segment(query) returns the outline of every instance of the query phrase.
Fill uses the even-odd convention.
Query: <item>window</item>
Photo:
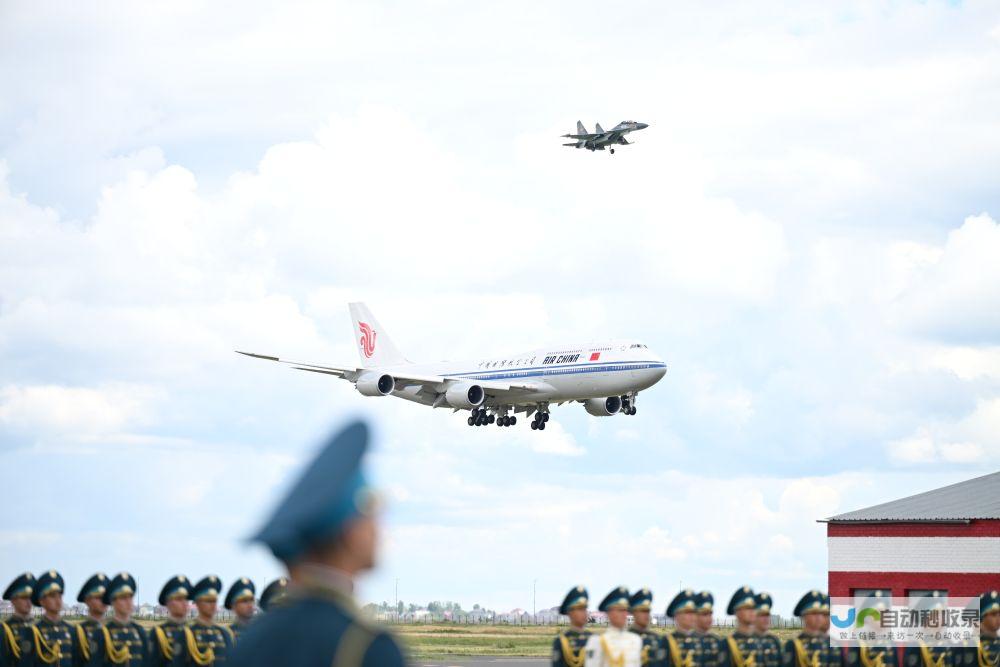
[[[947,597],[948,593],[948,589],[906,589],[906,595],[912,597]]]

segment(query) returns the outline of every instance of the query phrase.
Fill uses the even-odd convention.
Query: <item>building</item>
[[[1000,471],[970,480],[822,520],[827,524],[828,548],[829,592],[832,597],[870,596],[876,591],[896,597],[930,595],[933,591],[954,596],[975,596],[1000,586]]]

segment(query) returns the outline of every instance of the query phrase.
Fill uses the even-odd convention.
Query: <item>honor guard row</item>
[[[62,618],[65,581],[58,572],[51,570],[37,577],[28,572],[15,579],[3,593],[3,599],[11,601],[14,612],[10,618],[0,621],[0,667],[45,666],[67,667],[100,666],[128,667],[170,665],[197,665],[201,667],[222,663],[255,612],[254,585],[248,578],[240,579],[229,589],[224,605],[235,613],[237,619],[228,627],[216,624],[214,618],[222,583],[216,576],[208,576],[193,585],[185,576],[175,576],[163,588],[157,601],[168,610],[169,618],[148,631],[132,620],[136,582],[127,572],[111,578],[102,573],[92,575],[81,588],[76,600],[87,607],[87,618],[71,624]],[[265,610],[282,599],[288,579],[282,578],[269,585],[260,599],[260,607]],[[191,600],[199,612],[193,621],[187,621]],[[32,607],[42,607],[43,613],[35,620],[32,616]]]
[[[223,582],[211,575],[195,583],[180,575],[169,580],[159,595],[159,602],[171,615],[148,633],[131,619],[136,581],[125,572],[111,579],[99,574],[87,581],[79,597],[90,609],[90,618],[72,626],[61,619],[63,580],[55,571],[36,579],[30,573],[18,578],[3,595],[13,602],[15,614],[0,627],[0,667],[28,665],[72,665],[206,667],[210,665],[253,666],[339,665],[373,667],[400,667],[405,664],[401,648],[389,633],[367,621],[353,601],[353,578],[374,566],[378,531],[375,496],[360,465],[370,440],[367,427],[358,421],[330,438],[252,540],[266,545],[287,568],[289,576],[270,584],[261,595],[259,606],[268,613],[253,618],[255,587],[249,579],[239,579],[229,590],[223,602],[238,618],[230,627],[217,624],[214,619]],[[44,607],[45,617],[36,623],[31,621],[32,604]],[[187,621],[190,601],[198,611],[195,619]],[[111,619],[104,620],[107,604],[115,609]]]
[[[588,595],[585,587],[579,586],[569,592],[558,610],[569,618],[571,627],[557,635],[553,643],[552,660],[553,667],[624,667],[632,665],[650,665],[654,667],[896,667],[1000,667],[1000,594],[995,590],[980,596],[980,640],[976,648],[910,647],[905,649],[864,647],[843,649],[830,645],[830,599],[817,589],[806,593],[796,605],[793,613],[801,619],[803,629],[797,636],[782,643],[770,629],[771,596],[764,592],[757,593],[745,586],[734,592],[725,611],[737,621],[734,631],[724,638],[711,631],[714,600],[710,592],[681,591],[668,604],[665,615],[674,621],[674,629],[661,634],[649,628],[653,594],[645,588],[630,596],[624,587],[617,588],[606,596],[597,609],[608,615],[608,630],[600,635],[589,631]],[[631,632],[636,639],[626,639],[627,618],[630,611],[633,617]]]

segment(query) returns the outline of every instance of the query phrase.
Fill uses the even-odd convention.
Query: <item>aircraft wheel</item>
[[[615,149],[611,148],[613,149],[610,149],[610,154],[613,155],[615,154]]]
[[[510,419],[510,424],[511,426],[516,425],[517,421],[517,420],[516,416],[511,416]]]
[[[538,430],[544,430],[545,428],[545,423],[543,420],[538,426]]]
[[[471,426],[476,422],[475,417],[470,416],[467,420],[468,425]]]
[[[495,415],[491,415],[488,417],[490,425],[496,421],[496,417]]]
[[[497,424],[498,428],[504,426],[503,420],[501,419],[499,420],[497,420]]]
[[[548,422],[550,417],[549,412],[544,412],[546,413],[542,413],[542,422]]]
[[[536,421],[532,421],[530,425],[531,429],[536,431],[539,427],[539,423]]]
[[[637,411],[637,408],[633,407],[632,407],[630,411],[630,415],[635,415]]]

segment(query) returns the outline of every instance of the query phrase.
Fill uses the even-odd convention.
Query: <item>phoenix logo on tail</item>
[[[363,353],[366,358],[371,358],[374,353],[375,347],[376,333],[368,323],[363,322],[359,322],[359,327],[362,333],[360,340]]]

